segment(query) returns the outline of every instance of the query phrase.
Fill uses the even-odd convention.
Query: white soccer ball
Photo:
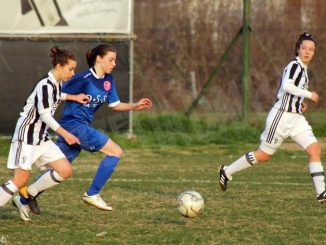
[[[177,208],[180,213],[184,216],[190,218],[196,217],[198,215],[202,213],[203,213],[204,207],[204,200],[202,196],[197,192],[192,190],[188,190],[180,194],[177,198]]]

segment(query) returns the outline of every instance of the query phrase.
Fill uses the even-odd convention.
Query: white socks
[[[0,206],[4,206],[12,197],[15,192],[19,190],[18,189],[16,185],[10,180],[4,184],[0,186]]]
[[[257,163],[257,161],[253,153],[254,152],[248,152],[237,160],[235,161],[226,168],[225,171],[226,174],[229,179],[232,179],[232,175],[235,173],[247,168],[251,167],[253,164]]]
[[[311,175],[313,182],[314,183],[317,195],[319,195],[324,191],[325,191],[324,171],[323,167],[321,163],[322,162],[312,162],[308,164],[309,168],[309,171]]]
[[[54,170],[52,169],[45,172],[33,183],[27,188],[28,193],[34,197],[39,193],[54,186],[59,184],[62,180],[65,180]]]

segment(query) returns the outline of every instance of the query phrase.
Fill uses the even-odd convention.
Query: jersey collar
[[[48,75],[50,79],[54,84],[59,83],[55,78],[51,70],[50,72],[49,70]]]
[[[90,67],[90,70],[94,77],[98,79],[102,79],[106,76],[104,75],[101,77],[100,77],[96,74],[95,69],[93,66],[91,69]]]
[[[307,66],[303,63],[299,57],[299,56],[296,57],[297,61],[301,64],[300,65],[306,69],[307,69]]]

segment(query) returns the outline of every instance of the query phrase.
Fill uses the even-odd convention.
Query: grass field
[[[316,202],[310,177],[307,171],[305,154],[295,149],[290,151],[281,150],[269,164],[258,166],[238,174],[231,183],[228,192],[222,193],[217,187],[217,169],[220,162],[228,162],[246,150],[255,147],[249,143],[238,147],[210,145],[184,148],[164,146],[153,148],[134,149],[126,150],[124,157],[110,181],[102,193],[103,198],[113,203],[114,211],[104,212],[83,204],[80,198],[91,180],[101,156],[97,154],[84,154],[74,165],[74,177],[54,189],[44,193],[39,200],[43,213],[39,216],[32,215],[33,222],[25,223],[19,219],[16,210],[9,204],[0,210],[0,237],[5,237],[8,244],[325,244],[326,225],[326,206],[321,206]],[[181,192],[190,189],[198,190],[204,197],[206,204],[203,215],[192,219],[182,217],[176,210],[175,201],[177,195]],[[9,174],[2,166],[0,171],[2,183]],[[1,163],[6,161],[2,158]]]
[[[103,199],[112,203],[114,210],[110,212],[104,212],[83,204],[81,198],[89,185],[102,155],[83,153],[74,164],[74,174],[73,178],[44,193],[38,201],[43,211],[39,216],[31,215],[33,222],[24,222],[20,220],[17,212],[9,203],[0,209],[0,245],[5,239],[7,244],[138,244],[264,244],[287,245],[326,244],[326,206],[319,205],[315,199],[315,194],[311,179],[307,169],[307,160],[305,154],[292,144],[288,142],[279,150],[268,164],[260,165],[236,174],[226,193],[222,193],[218,187],[218,166],[222,163],[228,163],[257,146],[251,139],[258,138],[259,130],[242,129],[237,126],[231,130],[223,127],[216,129],[222,137],[228,138],[234,143],[216,144],[201,144],[201,131],[197,128],[191,137],[187,134],[161,131],[151,138],[147,137],[147,142],[141,135],[147,135],[145,131],[135,140],[129,142],[118,135],[116,140],[125,148],[125,154],[108,184],[101,193]],[[176,207],[176,198],[179,193],[193,188],[205,197],[205,209],[202,215],[192,219],[185,218],[178,213]],[[0,184],[12,176],[5,166],[6,161],[5,148],[9,143],[1,139],[0,170]],[[237,142],[230,133],[234,131],[252,135],[249,139]],[[39,174],[38,170],[34,168],[33,176]],[[174,145],[166,139],[173,137]]]

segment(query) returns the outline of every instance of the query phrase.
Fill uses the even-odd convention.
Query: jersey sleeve
[[[60,126],[60,125],[54,118],[51,114],[50,112],[48,112],[40,114],[40,119],[50,127],[53,131],[57,131],[57,130]]]
[[[114,80],[112,77],[111,84],[111,88],[108,93],[107,102],[109,106],[109,107],[113,107],[119,104],[120,102],[120,100],[118,96]]]
[[[40,84],[40,85],[36,87],[37,107],[39,114],[41,114],[51,112],[53,103],[54,103],[53,98],[53,87],[49,84]]]
[[[304,97],[306,98],[310,98],[312,93],[307,90],[300,88],[296,82],[299,76],[303,76],[304,69],[297,63],[293,63],[287,70],[285,76],[285,78],[282,85],[282,89],[287,92],[296,96]]]

